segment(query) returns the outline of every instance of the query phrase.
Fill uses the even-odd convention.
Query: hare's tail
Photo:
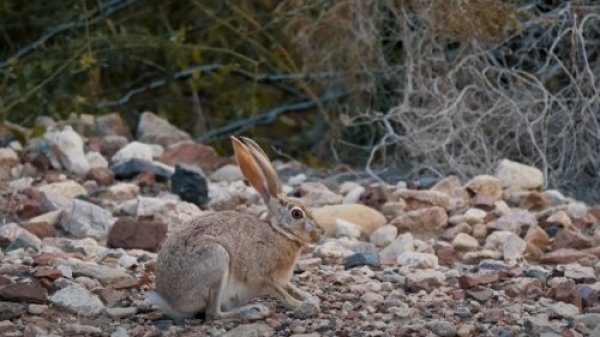
[[[161,311],[165,314],[174,319],[179,319],[188,318],[193,316],[193,314],[182,312],[173,308],[170,303],[166,300],[155,290],[148,290],[145,294],[145,298],[147,302],[157,307]]]

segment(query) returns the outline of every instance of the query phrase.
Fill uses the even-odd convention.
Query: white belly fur
[[[221,310],[228,311],[242,306],[248,303],[257,297],[262,295],[261,290],[251,286],[243,282],[238,281],[232,276],[229,281],[221,298]]]

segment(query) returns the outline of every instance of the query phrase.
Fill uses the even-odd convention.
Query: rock
[[[184,164],[194,166],[203,170],[203,172],[213,172],[226,161],[221,159],[213,148],[209,146],[200,144],[190,141],[184,141],[173,145],[167,148],[159,160],[167,165],[174,166],[177,164]]]
[[[88,151],[90,152],[86,153],[86,157],[90,165],[90,168],[108,168],[108,162],[101,153],[93,151]]]
[[[86,174],[86,180],[91,180],[96,182],[100,186],[108,186],[114,183],[114,175],[111,170],[107,168],[97,167],[92,167]]]
[[[45,193],[49,192],[58,194],[67,198],[73,199],[79,196],[85,195],[88,193],[83,186],[76,182],[72,180],[67,180],[65,181],[57,182],[41,186],[38,189],[40,192]]]
[[[390,261],[395,262],[402,253],[414,251],[414,241],[413,237],[411,233],[406,233],[398,236],[387,246],[380,252],[380,256],[382,261]]]
[[[40,315],[47,311],[48,307],[47,305],[39,304],[29,304],[27,307],[27,312],[32,315]]]
[[[46,303],[48,295],[46,289],[28,284],[22,283],[13,283],[0,287],[0,300],[4,301],[15,302],[42,303]]]
[[[460,215],[455,215],[449,218],[449,222],[452,224],[458,224],[464,222],[470,224],[468,225],[473,225],[483,223],[484,219],[487,215],[487,212],[477,208],[469,208],[464,214]]]
[[[371,233],[369,238],[371,242],[375,244],[376,246],[383,247],[388,245],[396,238],[397,234],[397,228],[392,225],[384,225]]]
[[[70,172],[80,175],[84,175],[89,170],[90,166],[84,152],[84,143],[80,136],[69,126],[65,126],[62,131],[57,131],[46,133],[45,137],[52,146],[52,150],[64,168]]]
[[[525,318],[523,323],[525,332],[527,336],[542,336],[547,333],[558,333],[553,326],[548,320],[547,314],[538,314]]]
[[[366,190],[363,186],[359,186],[345,194],[342,203],[345,204],[355,204],[360,202],[361,197]]]
[[[17,166],[20,162],[17,153],[13,149],[7,148],[0,148],[0,181],[7,181],[13,178],[12,172],[13,168]]]
[[[440,180],[435,185],[430,188],[430,191],[440,192],[445,194],[451,198],[462,199],[468,199],[468,194],[463,187],[461,182],[459,178],[451,175]]]
[[[128,183],[122,182],[113,185],[109,187],[101,195],[106,198],[114,201],[134,199],[139,195],[140,189],[138,185],[133,183]]]
[[[239,205],[246,204],[257,204],[261,198],[256,190],[249,186],[245,185],[243,181],[237,181],[230,184],[224,183],[209,183],[209,200],[207,206],[212,209],[219,211],[236,209]]]
[[[375,306],[383,302],[384,301],[384,297],[382,295],[371,292],[367,292],[361,296],[361,302],[362,302],[368,305],[375,305]]]
[[[55,230],[54,226],[46,222],[30,222],[19,225],[24,229],[38,237],[39,239],[43,239],[47,237],[55,237]]]
[[[341,204],[343,201],[343,197],[333,192],[323,184],[315,182],[305,182],[300,185],[299,191],[304,204],[310,207],[318,207],[326,205],[332,205]]]
[[[553,224],[558,224],[562,226],[564,228],[570,228],[568,229],[574,228],[573,222],[567,213],[563,211],[559,211],[551,215],[546,219],[546,223]]]
[[[600,313],[585,313],[580,315],[579,315],[575,318],[574,323],[575,325],[579,325],[586,326],[588,329],[593,330],[600,326]]]
[[[100,137],[113,136],[123,136],[131,140],[132,136],[128,126],[125,121],[121,118],[119,114],[115,112],[99,116],[96,117],[94,132],[96,136]]]
[[[431,235],[446,226],[448,219],[446,211],[440,207],[430,207],[405,213],[393,219],[390,224],[395,225],[400,233],[409,232],[416,235]]]
[[[497,250],[483,249],[485,250],[477,251],[467,252],[463,254],[462,259],[465,263],[470,264],[477,264],[484,260],[488,260],[489,259],[493,260],[502,258],[502,252]]]
[[[11,320],[16,319],[22,316],[24,312],[23,306],[17,303],[7,302],[0,302],[0,320]]]
[[[335,236],[339,238],[341,237],[358,238],[361,236],[360,228],[354,224],[350,222],[346,221],[342,219],[336,219],[334,227],[335,227]]]
[[[352,250],[347,249],[336,240],[329,240],[315,247],[314,251],[314,255],[321,258],[324,263],[338,263],[343,259],[354,254]]]
[[[574,305],[562,302],[558,302],[553,304],[549,307],[549,316],[552,318],[556,318],[572,320],[580,313],[580,309]]]
[[[108,159],[112,159],[112,158],[118,151],[124,147],[129,144],[129,140],[125,137],[121,136],[106,136],[101,138],[99,142],[99,147],[100,153]]]
[[[79,276],[83,276],[95,279],[99,281],[104,285],[108,285],[122,280],[130,278],[130,276],[124,269],[117,267],[112,267],[90,263],[82,262],[78,260],[73,259],[62,262],[62,264],[67,266],[72,269],[73,276],[77,277]]]
[[[117,151],[112,157],[112,162],[116,164],[125,162],[129,161],[133,159],[137,159],[148,162],[152,162],[154,152],[152,146],[149,144],[135,141],[126,145]]]
[[[357,253],[352,255],[351,255],[344,258],[343,262],[345,269],[350,269],[356,267],[368,265],[367,266],[377,267],[380,266],[380,259],[378,254],[372,253]]]
[[[558,270],[562,271],[565,277],[575,280],[577,282],[593,282],[597,280],[595,273],[593,268],[591,267],[582,266],[578,264],[568,264],[566,265],[562,265],[558,266]]]
[[[537,225],[537,220],[534,214],[528,211],[520,209],[512,209],[509,213],[502,216],[488,223],[488,227],[502,231],[511,231],[515,233],[520,233],[523,226],[530,226]]]
[[[81,286],[75,285],[71,285],[57,291],[57,292],[50,297],[50,302],[54,305],[73,313],[87,317],[93,317],[98,315],[103,311],[104,307],[99,298]]]
[[[530,244],[536,247],[541,251],[545,251],[549,243],[550,239],[546,232],[537,225],[532,225],[534,226],[530,226],[525,236],[525,241]]]
[[[480,175],[475,177],[471,180],[465,184],[464,188],[471,193],[475,195],[486,195],[490,197],[494,200],[498,200],[501,199],[503,191],[499,179],[488,175]]]
[[[400,199],[399,201],[390,201],[386,202],[382,205],[381,206],[381,211],[387,219],[392,219],[404,213],[406,208],[406,204],[404,200]]]
[[[492,296],[493,294],[492,290],[487,288],[479,287],[475,287],[475,288],[467,290],[465,293],[471,298],[472,298],[478,302],[483,303],[487,302]]]
[[[447,228],[442,235],[443,240],[451,241],[455,239],[455,237],[461,233],[468,234],[472,233],[473,229],[469,224],[465,222],[461,222],[455,226]]]
[[[496,170],[495,176],[498,178],[502,187],[513,190],[539,190],[545,187],[545,181],[543,173],[539,169],[506,159],[503,159],[499,164]]]
[[[457,334],[457,329],[454,325],[449,322],[440,320],[436,320],[427,324],[429,329],[434,333],[439,336],[444,337],[453,337]]]
[[[595,264],[594,269],[596,273],[596,275],[600,276],[600,262],[599,262]]]
[[[452,242],[452,244],[456,250],[465,251],[475,250],[479,248],[479,242],[473,237],[467,234],[463,233],[458,233]]]
[[[500,279],[498,271],[492,269],[491,271],[487,270],[481,271],[477,273],[466,273],[458,277],[458,281],[460,288],[465,289],[469,289],[479,285],[484,285],[491,284],[496,282]]]
[[[335,225],[336,219],[342,219],[356,225],[362,234],[369,235],[374,231],[388,222],[381,213],[374,209],[361,204],[341,204],[339,205],[330,205],[317,208],[312,210],[313,216],[317,222],[324,230],[326,236],[332,236],[335,232]]]
[[[110,227],[115,221],[111,213],[100,207],[86,201],[75,199],[72,202],[62,214],[60,221],[60,225],[67,233],[76,238],[92,237],[97,238],[101,238],[105,237]]]
[[[293,316],[298,319],[303,319],[303,320],[311,318],[316,317],[320,314],[320,309],[318,305],[309,301],[304,301],[301,305],[295,308],[293,312]]]
[[[127,161],[120,163],[112,165],[110,168],[114,175],[118,179],[129,179],[143,172],[148,171],[152,172],[160,180],[165,180],[170,178],[174,172],[174,169],[158,162],[154,162],[146,161],[138,159],[132,159]]]
[[[166,146],[182,141],[191,139],[189,134],[172,125],[166,120],[148,111],[143,113],[140,117],[136,135],[139,141],[154,144],[158,144]]]
[[[195,205],[190,203],[173,199],[145,197],[138,197],[136,211],[137,217],[154,216],[155,220],[168,224],[170,230],[180,228],[186,221],[204,214],[205,213]]]
[[[567,248],[563,248],[555,251],[544,254],[541,259],[539,263],[546,264],[566,264],[589,260],[590,261],[598,261],[597,257],[587,252],[574,249]]]
[[[527,248],[527,243],[522,239],[518,236],[513,234],[512,236],[509,236],[503,245],[503,256],[505,261],[519,261],[524,258],[524,254]]]
[[[210,175],[210,180],[219,182],[220,181],[231,182],[241,180],[245,179],[244,178],[240,169],[237,165],[228,164],[221,167],[211,174]]]
[[[553,244],[553,249],[570,248],[578,249],[582,249],[589,248],[593,246],[593,239],[582,234],[575,228],[571,229],[565,228],[560,230],[554,239]]]
[[[436,255],[432,254],[416,252],[407,251],[399,255],[396,261],[399,265],[408,267],[413,268],[421,268],[425,269],[434,268],[438,267],[438,258]]]
[[[445,194],[441,192],[433,191],[405,190],[398,192],[398,194],[401,198],[405,200],[407,207],[406,206],[407,211],[411,211],[426,208],[437,206],[442,208],[447,211],[450,209],[450,198]]]
[[[228,331],[223,337],[271,337],[275,335],[275,331],[268,325],[264,323],[252,323],[248,324],[243,324],[236,327]]]
[[[136,249],[142,249],[155,252],[159,250],[163,242],[166,238],[168,227],[164,222],[153,220],[144,220],[142,219],[136,220],[132,218],[120,218],[112,227],[109,232],[107,242],[107,246],[113,248]]]
[[[520,200],[519,204],[519,208],[521,208],[532,211],[541,211],[551,206],[551,202],[550,198],[543,193],[537,192],[529,192],[525,197]]]
[[[81,335],[82,336],[93,335],[97,335],[101,333],[102,333],[102,329],[99,328],[94,326],[78,324],[67,324],[63,326],[63,330],[69,334]]]
[[[13,242],[19,238],[34,243],[34,245],[38,247],[41,246],[41,242],[39,238],[38,238],[33,234],[28,231],[24,228],[14,223],[11,223],[0,226],[0,237],[4,238],[10,242]]]
[[[438,271],[431,269],[417,269],[410,272],[406,275],[406,279],[408,288],[415,291],[421,290],[430,291],[439,287],[442,286],[446,278],[444,274]]]
[[[171,192],[177,195],[179,195],[182,200],[196,204],[205,204],[208,200],[208,185],[207,180],[202,170],[188,165],[183,165],[177,164],[175,168],[175,172],[171,177]]]
[[[113,308],[106,308],[105,310],[108,316],[109,316],[114,319],[119,319],[135,315],[137,312],[137,308],[135,307],[115,307]]]

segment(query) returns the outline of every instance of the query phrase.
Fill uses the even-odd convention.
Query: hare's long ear
[[[257,163],[250,151],[248,147],[235,137],[231,136],[231,140],[237,162],[244,176],[268,204],[270,196],[267,180],[261,167]]]
[[[258,164],[262,170],[267,180],[267,185],[270,193],[273,197],[282,192],[282,185],[278,176],[267,155],[258,144],[251,139],[246,137],[240,137],[248,147],[251,153]]]

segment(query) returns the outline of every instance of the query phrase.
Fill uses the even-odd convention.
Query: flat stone
[[[137,312],[137,308],[135,307],[115,307],[111,308],[106,308],[105,310],[108,316],[109,316],[114,319],[118,319],[127,317],[135,315]]]
[[[409,211],[436,206],[440,207],[448,211],[450,208],[450,200],[449,196],[444,193],[435,191],[419,190],[403,190],[398,192],[398,196],[405,200],[406,204],[406,210]]]
[[[173,175],[174,169],[168,166],[158,162],[150,161],[135,158],[119,163],[114,164],[109,168],[117,179],[130,179],[139,174],[146,171],[152,172],[158,180],[167,180]]]
[[[72,236],[76,238],[82,238],[86,237],[101,238],[106,237],[108,230],[115,220],[110,212],[89,202],[81,200],[74,199],[66,210],[62,214],[60,224],[63,229]]]
[[[17,302],[40,303],[46,303],[48,295],[46,289],[39,287],[33,286],[29,284],[21,283],[13,283],[0,287],[0,300],[4,301]]]
[[[167,235],[168,227],[164,222],[153,220],[146,220],[142,219],[138,220],[131,218],[120,218],[111,228],[108,235],[107,246],[113,248],[136,249],[142,249],[155,252],[160,248]]]
[[[0,320],[11,320],[16,319],[20,317],[24,314],[24,309],[22,305],[18,303],[6,302],[0,302]]]
[[[96,296],[81,286],[75,285],[71,285],[57,291],[57,292],[50,297],[50,302],[55,305],[68,311],[77,314],[88,317],[93,317],[98,315],[103,311],[104,306],[97,296]]]
[[[496,170],[495,175],[498,179],[502,187],[517,190],[529,190],[540,189],[544,187],[545,181],[543,173],[538,169],[534,167],[526,165],[506,159],[503,159],[499,164]]]
[[[574,305],[562,302],[558,302],[553,304],[549,307],[549,316],[552,318],[561,318],[572,320],[580,313],[580,309]]]
[[[423,290],[430,291],[439,287],[442,286],[446,278],[444,274],[438,271],[430,269],[418,269],[408,273],[406,276],[407,285],[410,289],[418,291],[419,290]]]
[[[414,235],[431,235],[440,230],[448,224],[448,217],[446,211],[440,207],[430,207],[408,212],[407,212],[393,219],[390,224],[395,225],[400,233],[410,232]]]
[[[73,276],[84,276],[96,279],[102,283],[102,284],[106,285],[126,279],[130,277],[130,276],[125,270],[121,268],[82,262],[78,262],[74,260],[62,262],[73,270]]]
[[[378,267],[380,264],[380,259],[378,254],[372,253],[357,253],[344,258],[343,262],[345,269],[350,269],[356,267],[363,266],[368,265],[366,266]]]
[[[399,255],[396,261],[399,265],[414,268],[422,268],[426,269],[438,267],[438,258],[436,255],[432,254],[416,252],[407,251]]]
[[[465,251],[475,250],[479,248],[479,242],[473,237],[468,234],[462,233],[458,233],[452,242],[454,248],[458,250]]]
[[[223,337],[270,337],[275,335],[275,332],[272,327],[264,323],[252,323],[248,324],[243,324],[236,327],[228,331]]]

